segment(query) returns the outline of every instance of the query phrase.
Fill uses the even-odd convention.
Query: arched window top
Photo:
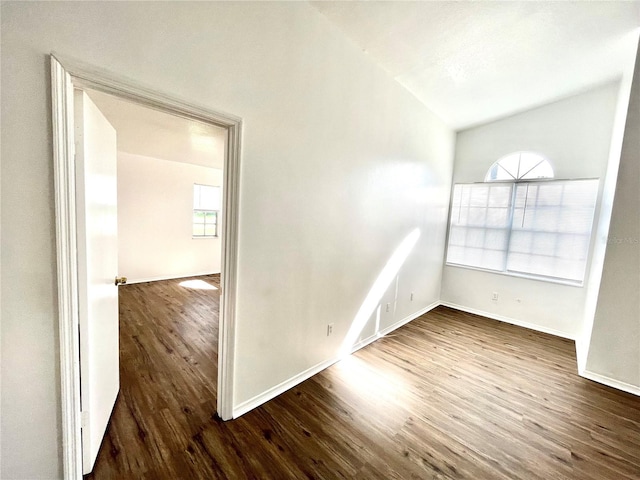
[[[554,178],[554,174],[553,169],[549,161],[543,156],[534,152],[521,151],[512,153],[501,158],[494,163],[489,169],[485,177],[485,182],[500,181],[514,181],[547,178]]]

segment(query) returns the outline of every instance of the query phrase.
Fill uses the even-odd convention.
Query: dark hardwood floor
[[[121,391],[91,479],[297,479],[301,478],[418,479],[574,479],[579,480],[640,479],[640,398],[582,379],[577,375],[573,342],[442,307],[399,329],[266,404],[233,421],[223,422],[215,416],[218,290],[194,290],[179,286],[180,280],[123,286],[121,290]],[[217,276],[199,278],[218,287]]]

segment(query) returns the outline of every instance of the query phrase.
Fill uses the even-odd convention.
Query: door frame
[[[98,90],[163,112],[225,128],[228,132],[223,172],[222,242],[221,290],[219,321],[218,357],[217,413],[224,421],[233,418],[233,389],[234,383],[236,295],[238,262],[238,229],[242,118],[207,109],[154,90],[90,65],[52,53],[50,57],[51,67],[51,93],[56,229],[57,288],[59,332],[61,409],[63,464],[64,478],[82,480],[82,462],[80,392],[80,380],[77,241],[74,120],[74,88]]]

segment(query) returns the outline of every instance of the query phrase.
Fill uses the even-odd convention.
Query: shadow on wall
[[[368,320],[378,306],[384,294],[415,246],[421,234],[420,229],[416,228],[403,240],[393,253],[375,281],[358,311],[344,340],[340,352],[340,357],[343,358],[351,354],[353,347],[364,328]]]

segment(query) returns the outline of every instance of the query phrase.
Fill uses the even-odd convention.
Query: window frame
[[[196,239],[209,238],[216,238],[219,236],[218,231],[218,218],[219,210],[192,209],[193,214],[200,213],[204,214],[204,221],[203,223],[192,221],[192,238]],[[205,233],[201,235],[194,234],[193,230],[196,225],[202,225]],[[215,234],[206,234],[206,227],[212,225],[215,227]],[[216,220],[212,223],[207,223],[206,218],[208,214],[213,214]]]
[[[206,239],[219,238],[219,225],[220,209],[214,209],[196,208],[196,202],[195,198],[197,187],[204,187],[217,189],[221,196],[221,186],[194,183],[192,192],[193,196],[193,202],[191,226],[191,235],[192,239]],[[194,229],[196,225],[202,225],[203,229],[203,234],[201,235],[194,234]],[[195,215],[200,213],[204,215],[204,222],[195,222]],[[214,224],[214,234],[206,234],[206,227]],[[207,214],[213,214],[215,221],[212,223],[207,223]],[[219,204],[222,198],[218,202]]]
[[[540,181],[541,180],[555,180],[555,171],[551,162],[547,157],[535,151],[521,150],[504,155],[497,160],[490,166],[485,175],[483,183],[506,182]],[[519,173],[523,155],[535,157],[540,161],[523,173]],[[550,175],[527,178],[527,175],[537,169],[541,165],[545,166],[550,170]],[[503,163],[517,156],[518,158],[518,168],[515,176]],[[494,179],[490,178],[494,168],[500,168],[512,178]]]
[[[462,182],[453,184],[451,191],[444,260],[447,267],[461,268],[508,276],[578,287],[583,287],[591,264],[591,254],[593,246],[593,239],[599,206],[599,197],[601,182],[599,177],[564,179],[548,178],[506,180],[497,180],[477,182]],[[507,269],[509,249],[511,245],[511,238],[513,231],[513,219],[516,208],[515,201],[517,185],[522,184],[540,184],[560,182],[568,183],[576,181],[596,181],[595,195],[587,248],[584,266],[584,272],[580,281],[571,279],[540,274],[515,271]],[[502,271],[484,267],[448,262],[454,204],[455,187],[459,185],[492,185],[494,184],[511,185],[511,197],[508,208],[509,223],[505,251],[505,255]]]

